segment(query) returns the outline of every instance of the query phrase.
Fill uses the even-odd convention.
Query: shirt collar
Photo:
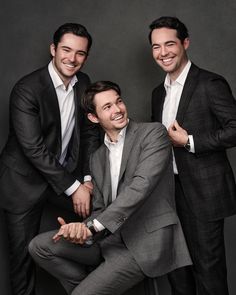
[[[176,83],[180,84],[180,85],[184,86],[185,81],[187,77],[189,70],[191,66],[191,62],[189,59],[183,70],[175,81],[171,83],[170,77],[169,74],[167,74],[165,79],[164,84],[165,88],[171,86],[171,84]]]
[[[48,66],[48,70],[50,75],[55,89],[59,87],[63,87],[65,90],[65,86],[63,82],[58,74],[54,68],[53,63],[52,61],[51,61]],[[70,84],[72,88],[78,80],[76,76],[77,75],[74,75],[71,80],[69,84]]]
[[[122,129],[121,130],[118,135],[118,139],[117,142],[111,142],[111,141],[107,134],[105,132],[104,143],[108,148],[112,145],[116,145],[116,144],[121,142],[122,140],[123,142],[126,134],[126,130],[128,125],[127,125]]]

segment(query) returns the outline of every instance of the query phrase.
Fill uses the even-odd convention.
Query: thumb
[[[175,120],[174,125],[174,126],[176,129],[180,129],[181,128],[177,121],[178,120]]]
[[[60,224],[61,225],[65,225],[66,224],[65,220],[61,217],[58,217],[57,219]]]

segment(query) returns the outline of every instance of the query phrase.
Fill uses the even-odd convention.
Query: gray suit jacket
[[[180,224],[174,208],[174,187],[171,157],[171,147],[165,127],[158,123],[135,123],[130,121],[126,133],[119,179],[117,198],[111,204],[111,185],[108,150],[104,144],[91,156],[91,171],[94,182],[93,210],[90,219],[95,218],[107,228],[112,234],[105,238],[102,243],[106,243],[113,239],[113,234],[120,233],[125,244],[139,265],[142,270],[147,276],[154,277],[167,273],[174,269],[191,263]]]

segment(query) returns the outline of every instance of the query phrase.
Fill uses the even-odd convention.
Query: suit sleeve
[[[131,180],[119,193],[115,201],[114,201],[100,214],[95,218],[111,232],[114,233],[133,213],[139,209],[157,185],[163,174],[168,165],[169,166],[171,159],[171,145],[167,135],[167,131],[163,126],[158,124],[153,128],[146,135],[142,142],[141,152],[139,158],[135,171]]]
[[[35,97],[37,95],[30,87],[26,86],[24,82],[19,82],[13,89],[10,100],[10,113],[12,126],[23,152],[31,164],[39,171],[58,194],[60,194],[73,184],[75,177],[68,173],[65,168],[61,166],[55,155],[49,151],[44,140],[44,135],[41,126],[41,120],[44,119],[40,117],[38,101]]]
[[[218,151],[235,146],[236,144],[236,102],[232,94],[230,87],[227,82],[223,77],[218,76],[208,80],[205,87],[206,97],[209,102],[208,108],[209,106],[208,118],[205,119],[212,123],[202,132],[197,132],[193,135],[195,150],[196,153],[208,152],[213,150]]]

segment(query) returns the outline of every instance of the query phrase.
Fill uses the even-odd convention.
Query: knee
[[[29,252],[33,259],[37,261],[40,258],[45,258],[49,256],[50,256],[51,251],[50,250],[50,244],[52,244],[52,239],[53,233],[49,232],[48,233],[44,233],[40,234],[33,238],[29,244],[28,249]]]

